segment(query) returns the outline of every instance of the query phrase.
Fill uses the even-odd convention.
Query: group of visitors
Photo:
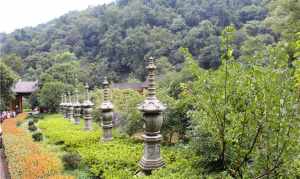
[[[2,123],[5,119],[14,118],[16,117],[16,112],[14,111],[2,111],[4,112],[0,112],[0,122]]]

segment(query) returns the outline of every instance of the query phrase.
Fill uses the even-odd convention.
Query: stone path
[[[7,172],[6,168],[6,164],[4,158],[4,154],[2,149],[0,149],[0,179],[8,179],[8,176],[6,172]]]

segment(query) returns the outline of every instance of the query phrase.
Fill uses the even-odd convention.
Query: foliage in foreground
[[[197,155],[202,156],[198,166],[204,167],[208,173],[218,171],[226,171],[228,175],[237,178],[244,178],[282,177],[295,178],[300,177],[299,152],[299,129],[298,98],[294,86],[292,71],[288,68],[287,55],[279,58],[275,55],[268,58],[273,58],[277,65],[271,63],[262,65],[257,64],[247,65],[238,63],[232,60],[232,49],[229,41],[224,43],[223,65],[217,71],[205,71],[198,68],[191,68],[191,73],[195,74],[196,78],[194,81],[182,84],[182,91],[180,95],[180,100],[188,101],[194,105],[187,114],[193,119],[192,131],[191,136],[194,142],[193,146]],[[190,54],[186,52],[187,61],[197,67],[197,65]],[[227,33],[231,33],[233,29],[227,28]],[[230,39],[230,36],[224,36],[225,40]]]
[[[44,134],[48,139],[49,143],[53,145],[58,144],[62,144],[65,151],[69,152],[78,153],[83,161],[89,167],[89,173],[93,176],[109,178],[123,178],[131,178],[140,170],[137,164],[142,154],[143,149],[141,143],[137,143],[127,138],[114,134],[115,137],[113,141],[105,143],[100,140],[101,132],[99,129],[90,132],[82,131],[82,126],[76,126],[63,118],[59,115],[50,115],[45,117],[45,120],[39,122],[39,126]],[[162,147],[162,154],[167,166],[159,171],[155,171],[153,175],[148,178],[175,178],[173,177],[182,178],[198,178],[197,173],[193,167],[193,162],[195,161],[195,157],[191,154],[190,154],[188,149],[185,150],[181,147],[176,148],[170,147]]]
[[[15,73],[15,72],[12,71],[11,68],[4,64],[0,58],[0,111],[2,111],[6,110],[9,105],[10,100],[13,98],[11,88],[13,84],[17,77]]]
[[[32,141],[31,137],[27,134],[25,130],[16,127],[16,119],[8,119],[3,124],[3,140],[5,148],[5,153],[7,157],[9,170],[10,174],[12,178],[37,179],[52,177],[59,176],[62,169],[62,166],[60,160],[53,153],[49,153],[49,151],[44,150],[42,146]],[[64,176],[60,176],[60,178],[65,178]]]

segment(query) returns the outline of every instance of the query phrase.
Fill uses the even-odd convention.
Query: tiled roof
[[[38,81],[20,81],[20,80],[13,86],[12,91],[16,93],[31,93],[35,92],[38,88]]]
[[[112,88],[123,89],[143,89],[148,87],[148,83],[146,82],[142,83],[114,83],[112,84]]]

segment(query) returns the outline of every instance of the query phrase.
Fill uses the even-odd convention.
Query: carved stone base
[[[85,125],[84,130],[88,130],[86,131],[92,130],[92,120],[85,120]]]
[[[143,171],[149,171],[157,169],[163,167],[165,164],[162,159],[160,155],[160,142],[162,137],[159,133],[158,135],[152,136],[147,135],[143,135],[144,141],[145,139],[144,148],[144,154],[142,158],[139,163],[139,165]]]
[[[103,134],[102,141],[111,141],[113,139],[112,134],[112,129],[113,125],[111,124],[103,124]]]

